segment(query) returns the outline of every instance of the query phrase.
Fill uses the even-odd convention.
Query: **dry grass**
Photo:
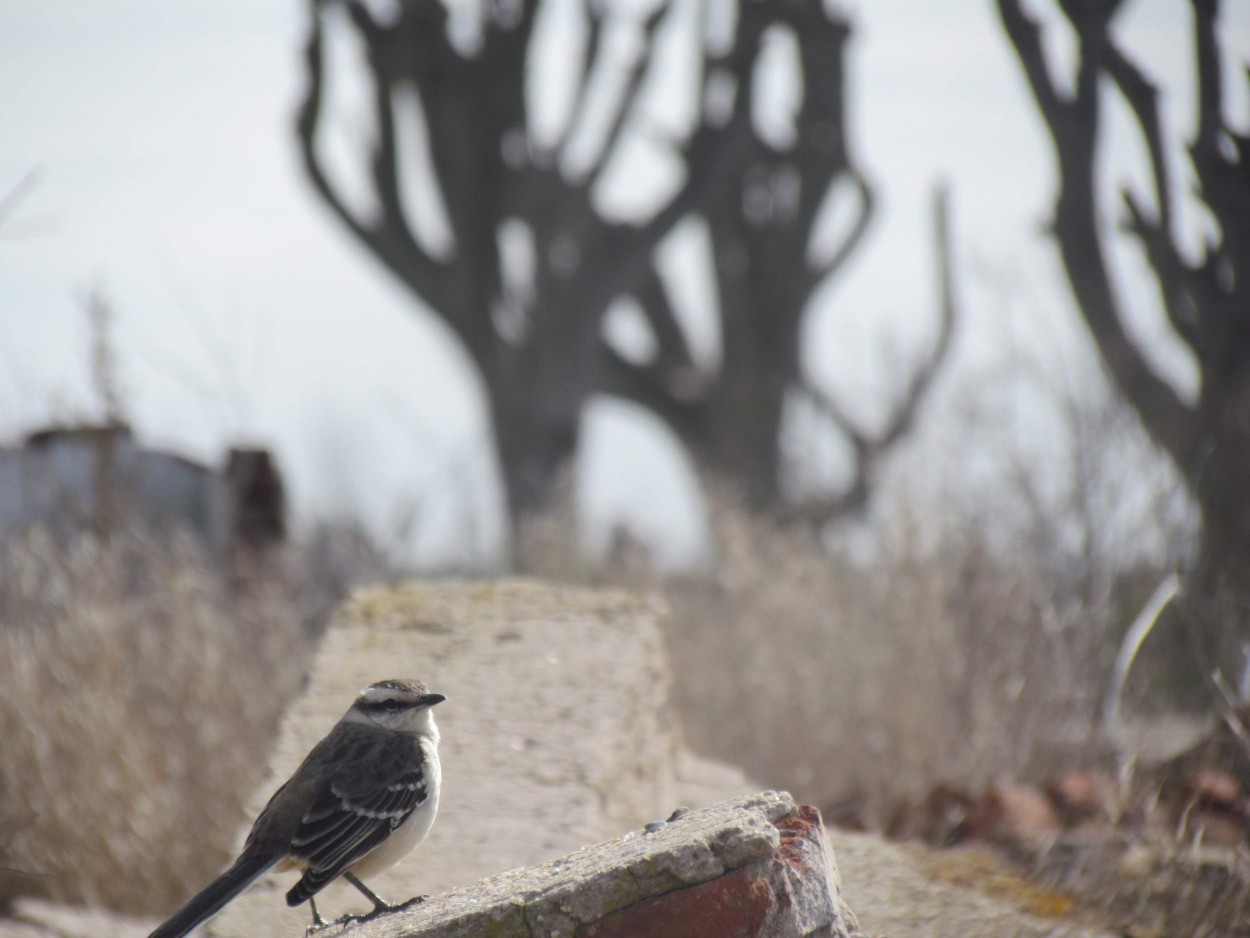
[[[191,537],[125,529],[106,540],[87,533],[64,545],[36,528],[0,547],[0,820],[4,894],[34,893],[60,900],[149,913],[168,911],[192,886],[213,876],[225,862],[243,816],[242,806],[266,770],[264,754],[284,707],[301,682],[309,644],[283,577],[264,567],[227,587]]]
[[[1060,394],[1049,436],[1016,438],[1008,433],[977,462],[963,443],[1015,425],[984,412],[979,388],[970,388],[945,424],[895,462],[879,482],[870,518],[820,535],[747,514],[714,487],[709,501],[711,574],[663,584],[675,612],[670,641],[680,713],[689,739],[698,750],[741,765],[762,783],[785,787],[822,806],[856,798],[867,806],[868,821],[886,822],[893,803],[944,782],[974,790],[998,777],[1032,780],[1106,753],[1097,723],[1119,640],[1151,590],[1194,541],[1193,514],[1177,475],[1149,444],[1135,418],[1109,394]]]
[[[696,575],[666,579],[646,574],[631,550],[598,565],[578,543],[569,506],[525,528],[519,541],[527,570],[564,579],[642,585],[664,592],[674,610],[668,643],[676,677],[674,693],[687,739],[696,750],[743,767],[760,783],[789,789],[804,800],[827,806],[854,799],[866,806],[868,822],[886,823],[895,804],[943,782],[974,790],[996,778],[1034,779],[1106,753],[1096,724],[1119,638],[1161,572],[1146,562],[1118,569],[1120,544],[1083,536],[1103,524],[1100,512],[1049,511],[1039,499],[1017,498],[1018,509],[983,498],[964,503],[949,493],[926,493],[899,476],[882,495],[882,508],[853,551],[846,536],[820,539],[811,530],[748,514],[721,491],[708,500],[712,546],[709,568]]]
[[[904,524],[889,533],[883,550],[870,564],[832,555],[801,533],[723,507],[716,512],[717,576],[670,584],[667,592],[675,611],[670,646],[677,674],[677,696],[687,734],[696,748],[737,762],[763,783],[786,787],[821,805],[859,796],[878,809],[941,781],[974,786],[996,776],[1021,774],[1049,743],[1048,729],[1079,715],[1092,716],[1097,660],[1107,654],[1087,647],[1094,630],[1081,630],[1061,613],[1036,569],[1022,568],[966,531],[961,541],[923,550]]]

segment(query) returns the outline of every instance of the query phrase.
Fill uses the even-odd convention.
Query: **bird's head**
[[[410,679],[390,679],[371,684],[361,690],[349,712],[349,718],[363,722],[368,722],[396,731],[437,734],[432,717],[431,708],[446,699],[443,695],[429,692],[422,682]]]

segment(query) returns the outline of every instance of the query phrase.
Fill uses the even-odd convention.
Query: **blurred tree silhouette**
[[[1024,11],[1020,0],[997,0],[1000,14],[1053,142],[1060,177],[1053,231],[1073,294],[1114,385],[1136,411],[1150,435],[1178,466],[1201,513],[1204,537],[1198,567],[1187,588],[1204,665],[1233,664],[1241,655],[1250,603],[1250,141],[1228,125],[1223,109],[1222,54],[1217,35],[1218,0],[1192,0],[1193,42],[1196,64],[1196,131],[1188,147],[1195,190],[1214,223],[1199,257],[1188,259],[1178,238],[1176,208],[1183,195],[1166,152],[1167,124],[1157,87],[1116,41],[1111,28],[1123,0],[1058,0],[1058,7],[1075,33],[1078,57],[1072,92],[1064,92],[1043,49],[1040,25]],[[1106,89],[1114,88],[1127,105],[1148,150],[1154,192],[1147,198],[1126,185],[1119,194],[1124,210],[1122,227],[1137,241],[1154,274],[1171,329],[1193,354],[1201,380],[1197,400],[1190,404],[1153,368],[1126,328],[1127,304],[1112,283],[1108,258],[1110,228],[1101,222],[1096,166]]]
[[[951,318],[944,315],[938,343],[901,384],[893,415],[876,435],[861,427],[804,376],[800,360],[801,326],[810,295],[857,248],[872,214],[871,190],[849,154],[844,104],[847,21],[821,3],[780,0],[612,5],[596,0],[561,8],[584,17],[584,41],[570,114],[553,141],[535,132],[532,93],[537,70],[536,22],[554,5],[533,0],[497,0],[483,4],[475,21],[458,20],[440,0],[401,0],[384,19],[361,0],[311,0],[312,21],[306,49],[308,85],[297,126],[305,167],[318,193],[356,237],[463,341],[484,383],[513,519],[548,506],[560,468],[575,454],[582,409],[595,393],[615,394],[642,405],[665,422],[705,466],[731,480],[759,508],[782,504],[781,427],[788,394],[805,394],[851,442],[857,473],[849,489],[802,507],[815,520],[865,500],[876,458],[905,432],[948,346]],[[328,169],[319,138],[325,102],[330,41],[354,35],[366,49],[376,135],[365,161],[373,209],[354,208]],[[656,267],[656,249],[679,222],[693,216],[707,224],[719,310],[720,361],[699,361],[672,291]],[[639,140],[665,149],[683,165],[682,181],[642,220],[612,218],[597,203],[605,179]],[[648,112],[645,88],[655,69],[664,25],[693,10],[698,24],[676,23],[698,74],[689,84],[691,121],[684,134],[661,138]],[[770,112],[759,87],[763,56],[774,43],[792,45],[802,95],[791,113]],[[649,335],[645,352],[618,347],[604,333],[609,308],[628,297]],[[405,194],[404,179],[424,173],[442,204],[417,206]],[[844,215],[831,237],[813,237],[828,202]],[[430,235],[430,215],[443,213],[449,233],[445,245]]]

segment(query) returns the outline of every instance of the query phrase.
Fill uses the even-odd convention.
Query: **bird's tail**
[[[149,938],[181,938],[216,913],[274,866],[279,858],[266,856],[251,856],[244,854],[229,869],[185,904],[166,921],[150,934]]]

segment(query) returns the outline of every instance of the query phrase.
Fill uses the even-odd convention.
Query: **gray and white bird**
[[[412,851],[427,836],[437,812],[441,774],[437,748],[440,737],[430,708],[446,699],[413,679],[379,681],[364,688],[334,728],[315,746],[289,780],[275,792],[255,822],[236,862],[150,934],[149,938],[180,938],[214,915],[268,871],[300,870],[303,875],[285,896],[292,908],[307,900],[311,906],[314,925],[325,924],[315,906],[314,895],[341,875],[374,903],[374,913],[392,907],[366,886],[362,879],[387,870]]]

